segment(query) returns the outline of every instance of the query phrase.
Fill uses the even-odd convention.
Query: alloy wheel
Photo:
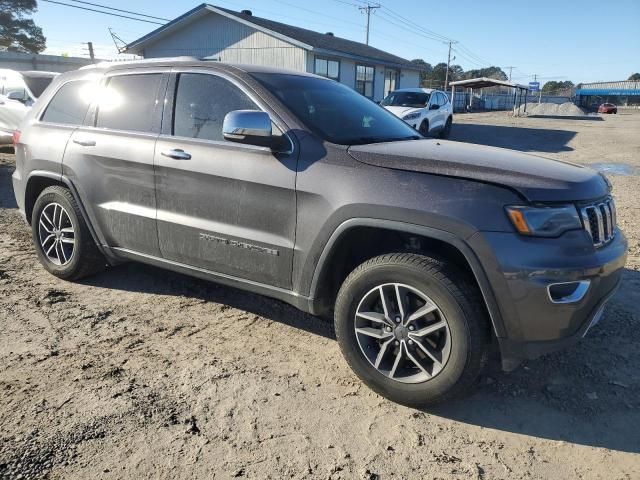
[[[58,266],[65,266],[70,262],[73,256],[75,248],[75,232],[73,223],[68,213],[63,206],[58,203],[53,202],[46,205],[43,209],[40,215],[38,229],[38,233],[41,249],[50,262]]]
[[[440,308],[424,293],[413,287],[398,283],[387,283],[375,287],[365,294],[357,307],[354,323],[356,338],[361,351],[370,364],[379,372],[390,379],[404,383],[421,383],[431,379],[440,373],[448,361],[451,351],[451,335],[448,323]]]

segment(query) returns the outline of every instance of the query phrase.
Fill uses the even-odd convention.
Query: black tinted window
[[[30,76],[24,75],[24,80],[29,89],[36,99],[41,96],[44,91],[51,83],[55,77],[51,76]]]
[[[178,136],[223,141],[222,129],[224,117],[230,112],[236,110],[255,110],[259,107],[243,92],[227,80],[217,76],[206,74],[181,74],[178,79],[174,115],[174,135]]]
[[[137,74],[116,76],[109,79],[107,87],[99,100],[96,127],[143,132],[148,132],[152,130],[153,115],[157,101],[158,92],[162,74]]]
[[[62,86],[53,97],[46,109],[42,117],[42,121],[54,123],[73,125],[79,125],[83,123],[90,101],[90,96],[85,90],[90,87],[91,82],[87,81],[73,81]]]

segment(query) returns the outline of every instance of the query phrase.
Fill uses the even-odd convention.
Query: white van
[[[22,72],[6,69],[0,69],[0,145],[12,143],[13,132],[36,100],[58,74],[54,72],[26,71]]]

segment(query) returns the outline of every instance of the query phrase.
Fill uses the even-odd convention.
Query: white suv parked
[[[406,122],[425,136],[437,134],[442,138],[448,137],[450,133],[453,119],[453,109],[450,101],[444,92],[426,88],[407,88],[393,91],[381,102],[382,106]]]

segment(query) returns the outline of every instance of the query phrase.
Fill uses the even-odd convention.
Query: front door
[[[167,105],[174,105],[173,109],[166,107],[162,133],[158,141],[155,154],[158,237],[163,258],[217,273],[279,287],[290,288],[296,217],[296,158],[293,153],[275,154],[268,148],[245,145],[225,141],[222,134],[222,126],[225,115],[232,110],[258,110],[262,107],[252,99],[246,88],[212,72],[203,71],[177,72],[169,84]]]
[[[144,70],[110,75],[102,87],[92,94],[97,97],[89,125],[80,126],[73,132],[64,156],[63,168],[65,173],[75,184],[86,208],[101,237],[100,241],[111,247],[129,250],[155,256],[160,256],[157,240],[155,186],[153,163],[155,145],[159,132],[161,111],[159,99],[164,97],[167,77],[163,79],[163,73],[146,73]]]

